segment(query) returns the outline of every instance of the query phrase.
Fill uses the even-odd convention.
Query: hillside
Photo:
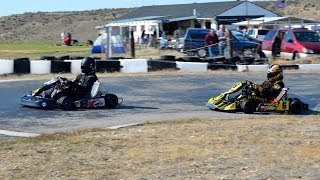
[[[114,13],[120,16],[130,11],[132,9],[102,9],[100,10],[69,12],[54,12],[49,13],[45,12],[29,13],[20,14],[2,17],[0,17],[0,42],[53,42],[51,43],[59,42],[61,31],[70,32],[73,36],[73,38],[83,42],[89,40],[94,40],[98,34],[98,30],[94,27],[105,24],[115,18],[111,15]]]
[[[94,28],[99,25],[105,24],[114,18],[112,14],[115,13],[118,17],[123,15],[132,10],[130,9],[123,8],[121,9],[104,9],[88,11],[58,12],[53,12],[49,13],[47,12],[27,13],[8,16],[0,17],[0,42],[43,42],[58,43],[60,39],[60,35],[63,31],[72,33],[74,39],[84,42],[88,40],[94,40],[98,34],[98,30]],[[301,17],[313,20],[320,20],[320,7],[318,4],[318,0],[290,0],[287,7],[284,9],[275,8],[275,1],[257,1],[255,3],[265,8],[273,11],[281,15]]]
[[[307,19],[320,21],[320,9],[319,0],[288,0],[286,8],[281,9],[276,7],[275,4],[276,1],[259,1],[255,2],[256,4],[274,12],[280,15],[285,16],[292,16],[301,18],[305,18]]]

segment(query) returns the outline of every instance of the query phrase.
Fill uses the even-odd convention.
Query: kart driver
[[[281,90],[281,89],[285,87],[285,85],[283,81],[283,71],[281,66],[277,64],[272,64],[274,65],[270,65],[267,72],[267,78],[269,78],[260,85],[256,84],[253,84],[253,88],[258,92],[259,92],[259,95],[265,97],[269,99],[273,99],[277,97],[279,94]]]
[[[65,83],[62,87],[62,90],[52,88],[48,87],[47,88],[43,87],[35,91],[35,92],[31,95],[36,96],[40,94],[44,91],[45,91],[45,97],[50,96],[50,98],[58,99],[63,96],[67,96],[71,97],[75,100],[78,100],[83,98],[90,94],[91,89],[93,85],[98,79],[96,75],[96,64],[95,59],[94,59],[90,57],[86,57],[82,60],[81,65],[81,71],[82,73],[77,76],[73,81],[69,81]]]
[[[285,86],[283,80],[283,71],[281,66],[277,64],[273,64],[268,67],[267,74],[267,80],[262,83],[261,85],[253,83],[252,82],[252,87],[256,92],[258,97],[265,98],[270,101],[274,100]],[[214,103],[217,107],[218,108],[222,108],[230,102],[228,98],[229,98],[229,94],[232,94],[239,91],[240,90],[244,87],[245,83],[241,82],[236,85],[236,86],[232,88],[228,91],[220,95],[213,99]]]

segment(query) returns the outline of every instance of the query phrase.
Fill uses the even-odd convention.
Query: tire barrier
[[[182,57],[176,60],[178,60],[184,62],[201,62],[201,59],[199,57],[191,56],[185,56],[183,57]]]
[[[61,61],[51,61],[51,73],[70,73],[71,71],[71,62]]]
[[[239,56],[236,56],[232,57],[226,60],[232,64],[236,64],[237,62],[241,61],[241,58]]]
[[[114,60],[99,60],[97,61],[96,62],[96,68],[97,72],[102,72],[100,73],[109,72],[120,72],[121,68],[120,61]]]
[[[281,65],[281,67],[285,70],[295,70],[299,69],[299,65]]]
[[[175,62],[163,60],[155,60],[151,59],[149,60],[148,61],[148,69],[149,73],[150,71],[167,70],[177,70],[177,66]]]
[[[60,56],[56,58],[56,60],[61,61],[66,60],[70,60],[70,56],[68,55],[63,55],[65,56]]]
[[[116,60],[125,59],[127,58],[121,57],[109,57],[105,59],[108,60]]]
[[[81,56],[70,56],[70,59],[68,60],[81,60],[85,57]]]
[[[223,64],[208,64],[208,69],[213,70],[236,70],[238,69],[237,65]]]
[[[0,60],[0,74],[9,74],[14,73],[14,61],[12,60]]]
[[[30,62],[29,58],[16,58],[18,59],[14,59],[14,73],[17,74],[26,74],[30,73]]]
[[[42,56],[41,55],[40,60],[56,60],[58,59],[54,56]]]
[[[43,60],[36,60],[34,61],[30,61],[30,74],[47,74],[51,73],[51,61]]]
[[[172,55],[161,55],[160,58],[160,60],[175,61],[176,61],[176,57]]]
[[[134,73],[144,73],[152,71],[165,70],[195,71],[199,71],[203,72],[209,70],[236,70],[240,72],[256,71],[260,71],[265,72],[268,68],[268,64],[262,64],[262,62],[265,63],[264,60],[261,60],[261,64],[249,65],[234,64],[230,62],[230,60],[226,59],[223,61],[211,62],[213,63],[204,62],[208,59],[201,59],[201,62],[170,61],[166,60],[158,59],[122,59],[118,60],[96,60],[97,68],[97,72],[111,72]],[[77,74],[81,73],[81,60],[68,60],[62,61],[54,60],[50,61],[46,60],[36,60],[30,61],[29,58],[19,58],[12,60],[0,60],[0,74],[9,74],[13,73],[18,74],[37,74],[60,73],[70,73]],[[299,65],[280,65],[286,70],[303,70],[310,71],[308,70],[319,71],[320,69],[320,64],[301,64]],[[255,63],[260,61],[256,59]]]

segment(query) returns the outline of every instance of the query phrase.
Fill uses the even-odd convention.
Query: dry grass
[[[320,116],[274,116],[271,118],[224,120],[182,120],[164,123],[148,123],[144,125],[116,130],[106,130],[98,129],[62,134],[49,135],[32,138],[0,143],[1,147],[0,154],[1,161],[0,175],[1,179],[106,179],[250,179],[315,179],[319,177],[320,147]]]
[[[284,65],[283,64],[287,65],[302,64],[320,64],[320,56],[318,57],[310,57],[302,59],[294,60],[287,60],[282,58],[278,58],[273,60],[271,59],[269,62],[269,64],[280,64]]]

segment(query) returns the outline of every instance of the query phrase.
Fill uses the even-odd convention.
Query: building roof
[[[232,25],[243,26],[249,25],[250,26],[257,25],[276,25],[287,24],[285,25],[294,24],[312,24],[319,23],[318,21],[314,21],[306,19],[293,17],[262,17],[260,18],[252,19],[248,21],[244,21],[235,23]]]
[[[244,2],[242,1],[228,1],[226,2],[219,2],[199,3],[185,4],[163,5],[143,6],[128,13],[118,19],[119,20],[129,19],[133,19],[152,16],[165,16],[169,19],[176,19],[184,17],[188,17],[195,16],[194,11],[195,8],[197,15],[196,13],[197,18],[211,18],[216,16]]]

